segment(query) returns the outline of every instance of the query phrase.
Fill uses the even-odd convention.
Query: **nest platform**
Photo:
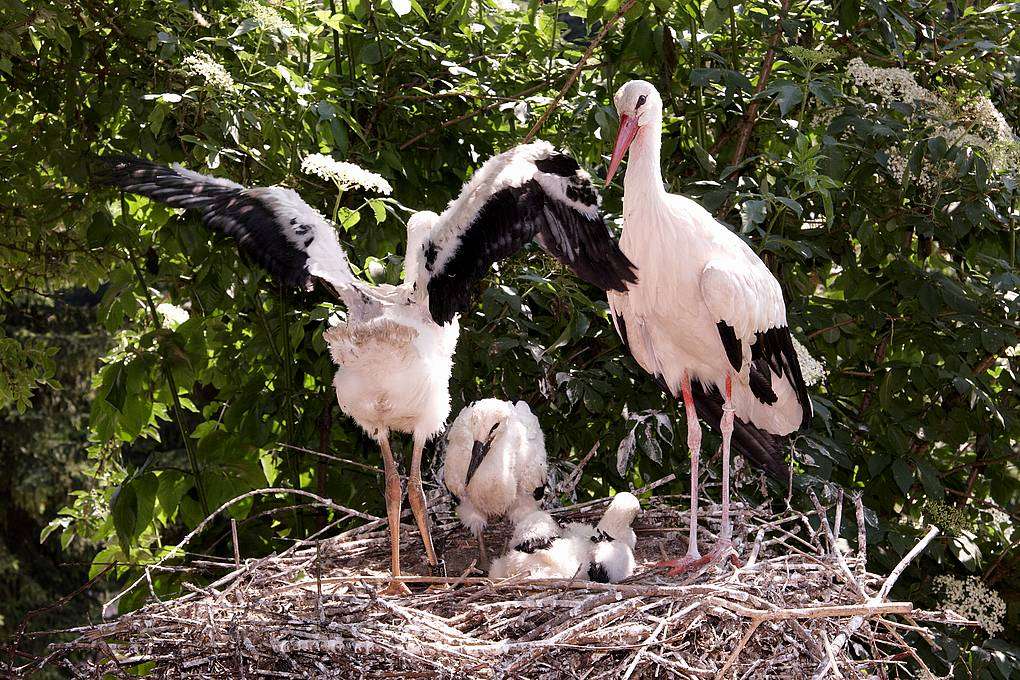
[[[619,584],[597,584],[577,579],[489,581],[473,569],[476,546],[439,497],[433,537],[445,558],[447,576],[406,576],[411,595],[385,598],[377,593],[387,583],[389,551],[384,519],[345,509],[365,523],[342,533],[298,543],[277,555],[222,564],[227,573],[205,586],[186,584],[186,593],[170,601],[152,597],[146,606],[107,622],[68,631],[74,639],[50,645],[49,654],[20,670],[58,667],[73,678],[124,677],[141,671],[158,678],[343,678],[393,677],[444,678],[721,678],[906,677],[931,675],[912,645],[927,637],[925,622],[948,622],[946,613],[918,611],[911,604],[886,599],[899,574],[938,532],[933,528],[890,575],[868,573],[863,539],[854,550],[838,539],[844,500],[826,510],[815,500],[814,514],[736,505],[734,540],[744,566],[717,565],[673,579],[653,563],[686,552],[687,501],[659,496],[643,501],[645,509],[637,521],[636,575]],[[429,574],[417,532],[406,524],[402,531],[403,568],[407,574]],[[559,521],[597,522],[607,501],[593,501],[551,511]],[[707,498],[702,503],[701,545],[711,546],[720,508]],[[489,546],[502,546],[509,528],[496,525],[489,535]],[[864,510],[855,498],[860,527]],[[148,588],[144,576],[132,587]]]

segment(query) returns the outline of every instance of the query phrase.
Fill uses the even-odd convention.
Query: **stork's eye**
[[[635,109],[639,108],[645,104],[647,97],[646,95],[642,95],[638,98]]]

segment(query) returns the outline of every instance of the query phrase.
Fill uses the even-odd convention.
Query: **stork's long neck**
[[[662,178],[660,162],[661,148],[661,118],[650,121],[641,128],[630,148],[624,183],[625,195],[625,210],[628,203],[632,206],[648,206],[650,202],[661,202],[665,200],[666,192]]]

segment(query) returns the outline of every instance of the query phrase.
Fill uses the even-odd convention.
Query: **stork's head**
[[[473,448],[466,475],[465,486],[469,484],[476,471],[488,454],[494,442],[501,433],[513,411],[513,406],[507,402],[496,399],[485,399],[474,403],[471,407],[470,420],[470,429],[474,439]]]
[[[615,495],[612,502],[600,521],[597,528],[615,539],[622,539],[627,535],[634,520],[641,510],[640,503],[632,493],[622,492]]]
[[[610,182],[628,148],[644,127],[651,125],[656,125],[661,122],[662,108],[662,100],[654,86],[644,80],[632,80],[623,85],[617,92],[613,99],[620,118],[620,125],[607,175],[606,184]]]
[[[417,280],[424,266],[424,251],[425,244],[434,226],[438,221],[439,215],[431,211],[420,211],[411,215],[407,221],[407,245],[405,259],[405,283],[409,285]]]

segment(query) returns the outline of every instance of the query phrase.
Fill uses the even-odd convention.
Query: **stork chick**
[[[502,556],[493,561],[489,574],[490,578],[501,579],[524,574],[530,578],[571,578],[578,574],[589,560],[592,549],[592,537],[596,534],[591,526],[572,522],[561,529],[548,513],[538,510],[525,515],[517,524],[511,540],[512,549]]]
[[[538,421],[524,401],[513,403],[496,399],[485,399],[470,404],[460,412],[449,429],[445,454],[444,483],[458,502],[457,515],[479,542],[479,565],[484,571],[489,566],[483,530],[492,519],[505,516],[516,525],[526,515],[538,509],[545,490],[547,464],[544,437]]]
[[[617,495],[596,527],[581,523],[570,523],[560,529],[548,513],[537,511],[525,516],[515,529],[511,542],[514,547],[505,555],[493,561],[490,578],[499,579],[526,573],[532,578],[573,578],[577,576],[601,583],[618,582],[633,574],[635,564],[633,551],[637,539],[630,525],[640,510],[640,504],[632,494],[625,492]]]
[[[636,544],[636,535],[632,528],[632,523],[641,510],[639,500],[630,492],[623,492],[616,495],[597,526],[595,536],[591,539],[594,545],[587,573],[589,580],[604,583],[616,583],[632,575],[634,571],[635,563],[633,550]]]

